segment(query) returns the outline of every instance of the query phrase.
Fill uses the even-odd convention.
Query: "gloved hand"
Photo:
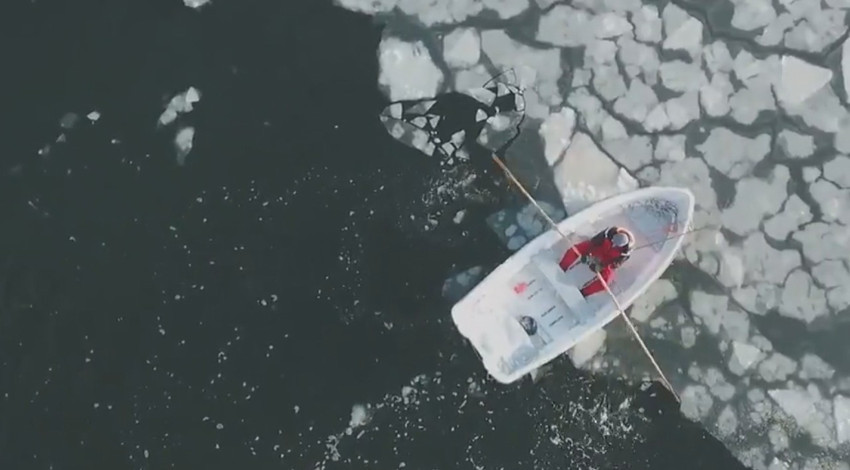
[[[597,273],[601,270],[601,267],[599,262],[596,258],[588,256],[585,256],[586,260],[587,261],[585,261],[590,270]]]

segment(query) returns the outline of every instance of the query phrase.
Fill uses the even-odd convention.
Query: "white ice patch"
[[[582,132],[576,132],[560,163],[553,168],[555,183],[561,194],[567,213],[574,213],[591,203],[609,196],[637,188],[637,181],[613,162],[607,155],[600,150],[589,136]]]
[[[529,7],[529,0],[482,0],[485,7],[496,12],[500,19],[508,19],[519,15]]]
[[[195,9],[197,9],[211,2],[209,1],[211,0],[183,0],[184,4],[188,7]]]
[[[680,409],[683,414],[688,418],[695,421],[704,419],[709,414],[714,402],[713,398],[704,385],[688,385],[680,395],[681,400]]]
[[[193,147],[193,141],[195,133],[195,128],[191,127],[184,127],[177,132],[174,143],[177,150],[177,163],[182,166],[185,162],[185,159],[191,151]]]
[[[793,131],[785,129],[780,132],[778,140],[786,155],[792,158],[805,158],[811,156],[815,149],[814,140],[812,136],[797,133]]]
[[[737,375],[742,375],[759,361],[763,354],[761,350],[750,344],[738,341],[732,341],[732,351],[728,365],[731,372]]]
[[[162,125],[167,125],[175,121],[179,114],[187,113],[193,111],[193,105],[200,100],[201,94],[195,87],[189,87],[185,92],[175,95],[168,103],[165,110],[159,117],[159,123]]]
[[[701,22],[695,18],[690,17],[672,32],[668,32],[667,38],[663,43],[663,48],[667,50],[683,50],[695,56],[700,50],[702,46],[703,26]]]
[[[398,2],[398,0],[334,0],[343,8],[349,10],[373,15],[381,13],[386,13],[392,10]]]
[[[724,227],[739,235],[745,235],[757,229],[761,221],[765,216],[772,215],[778,212],[787,196],[787,184],[790,178],[790,173],[786,167],[777,165],[765,179],[750,177],[739,180],[736,186],[736,194],[732,205],[723,211],[721,217]]]
[[[850,157],[843,155],[839,155],[834,158],[823,165],[824,178],[844,188],[850,188]]]
[[[759,364],[759,371],[761,378],[767,382],[780,382],[784,381],[797,370],[797,365],[795,361],[779,352],[775,352]]]
[[[550,166],[555,165],[570,145],[576,122],[576,114],[574,110],[568,107],[563,107],[559,112],[551,114],[540,126],[539,133],[544,143],[544,154],[547,161]]]
[[[678,295],[674,285],[668,280],[662,278],[651,284],[647,291],[635,300],[631,309],[630,317],[637,322],[646,322],[655,310],[661,305],[671,300],[675,299]]]
[[[820,394],[816,386],[810,385],[806,390],[798,389],[771,390],[767,392],[786,414],[795,420],[799,426],[807,431],[817,446],[830,447],[833,442],[832,416],[833,412],[831,403],[821,398]]]
[[[384,37],[381,42],[379,48],[379,64],[380,68],[379,83],[389,89],[389,99],[393,101],[423,99],[435,96],[443,80],[443,75],[439,68],[433,63],[429,52],[422,41],[406,42],[394,37]]]
[[[461,68],[465,68],[473,66],[479,61],[481,50],[481,43],[479,34],[477,30],[473,28],[458,28],[445,36],[443,39],[443,58],[450,67]]]
[[[786,105],[791,106],[800,104],[811,97],[832,79],[832,71],[826,68],[816,66],[792,56],[783,56],[781,62],[781,77],[777,89],[777,94],[781,102]]]
[[[836,431],[837,442],[841,444],[850,442],[850,398],[840,395],[836,395],[833,402],[834,416]]]
[[[745,31],[753,31],[766,26],[772,22],[777,16],[771,0],[730,0],[734,7],[734,13],[731,21],[731,25],[736,28]]]
[[[812,220],[812,214],[807,204],[795,194],[792,194],[785,203],[781,212],[768,219],[764,225],[764,232],[770,237],[775,240],[785,240],[790,233],[794,232],[803,224]]]
[[[771,139],[769,135],[763,134],[753,138],[743,137],[725,128],[713,128],[704,142],[695,147],[703,154],[707,163],[724,174],[734,179],[738,179],[750,173],[753,167],[769,153],[771,144]]]

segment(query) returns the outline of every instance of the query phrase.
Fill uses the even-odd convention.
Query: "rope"
[[[654,366],[666,388],[673,394],[677,401],[681,401],[652,354],[644,342],[631,321],[628,317],[615,295],[611,290],[607,283],[597,271],[596,276],[612,300],[620,315],[625,321],[629,327],[634,337],[640,345],[646,355]],[[551,226],[560,234],[563,239],[569,241],[567,236],[540,206],[535,199],[524,187],[496,154],[491,154],[492,158],[496,163],[505,173],[510,180],[536,208]],[[571,248],[579,257],[582,254],[572,244]]]

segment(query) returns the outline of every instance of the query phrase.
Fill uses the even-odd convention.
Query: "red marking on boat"
[[[518,294],[520,294],[524,292],[527,288],[528,287],[528,283],[524,282],[523,282],[516,284],[513,288],[514,292]]]

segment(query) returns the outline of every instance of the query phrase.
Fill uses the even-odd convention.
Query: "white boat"
[[[687,189],[668,187],[649,187],[612,197],[596,203],[559,223],[558,227],[570,240],[566,240],[554,229],[545,232],[524,246],[493,271],[452,308],[452,318],[460,333],[471,342],[489,374],[501,383],[510,383],[535,370],[568,350],[587,336],[605,326],[619,314],[611,296],[604,291],[584,298],[578,289],[596,275],[582,263],[563,273],[558,263],[570,245],[591,237],[606,227],[616,225],[626,227],[634,234],[636,247],[629,260],[617,270],[609,287],[625,310],[669,267],[682,242],[682,234],[689,229],[694,211],[694,195]]]

